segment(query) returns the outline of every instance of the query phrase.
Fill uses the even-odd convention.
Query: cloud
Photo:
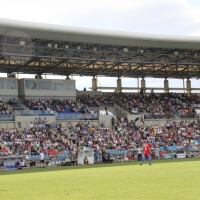
[[[188,35],[190,36],[200,36],[200,30],[193,32]]]
[[[200,8],[192,6],[183,0],[139,0],[103,0],[99,1],[89,0],[76,0],[72,1],[68,0],[59,0],[55,1],[51,0],[37,0],[31,1],[19,0],[17,1],[12,0],[8,1],[4,1],[1,6],[9,9],[1,9],[0,17],[22,20],[65,25],[74,26],[118,30],[138,32],[184,35],[191,35],[199,34],[198,28],[200,25]]]

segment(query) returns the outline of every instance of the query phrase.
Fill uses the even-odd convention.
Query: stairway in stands
[[[114,106],[114,108],[115,114],[117,118],[122,117],[127,117],[128,113],[129,115],[130,113],[120,106],[115,103]]]

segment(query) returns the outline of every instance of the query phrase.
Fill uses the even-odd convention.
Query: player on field
[[[143,157],[141,162],[140,163],[140,167],[146,158],[147,161],[148,160],[149,165],[151,165],[151,149],[150,151],[151,145],[150,146],[149,141],[147,141],[147,142],[143,147],[144,157]]]

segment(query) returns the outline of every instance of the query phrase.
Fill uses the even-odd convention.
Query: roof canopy
[[[63,75],[67,76],[77,74],[85,76],[93,76],[101,75],[115,77],[136,77],[175,78],[191,78],[193,77],[200,78],[200,37],[172,36],[135,33],[115,31],[109,31],[93,29],[79,28],[62,26],[19,21],[4,19],[0,19],[0,72],[10,73],[15,73],[42,74],[47,73]]]
[[[19,37],[27,37],[39,39],[54,40],[66,41],[77,42],[94,43],[112,45],[135,46],[141,47],[164,48],[195,49],[199,49],[200,43],[200,37],[182,36],[163,35],[155,34],[139,33],[129,32],[115,31],[95,29],[74,27],[58,25],[38,23],[29,22],[6,19],[0,18],[0,35],[5,35]]]

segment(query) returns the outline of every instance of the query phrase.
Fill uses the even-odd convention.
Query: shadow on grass
[[[94,168],[111,167],[124,166],[135,165],[139,165],[139,162],[137,161],[127,161],[129,162],[124,162],[108,163],[104,164],[88,165],[69,166],[50,167],[44,168],[31,168],[19,170],[6,170],[0,171],[0,176],[7,175],[23,174],[32,173],[38,173],[43,172],[41,173],[48,172],[59,171],[64,170],[68,170],[87,169]],[[156,164],[167,163],[174,163],[191,161],[200,161],[200,158],[188,158],[186,159],[168,159],[156,160],[152,160],[152,165]],[[148,164],[148,163],[146,160],[143,165]]]

